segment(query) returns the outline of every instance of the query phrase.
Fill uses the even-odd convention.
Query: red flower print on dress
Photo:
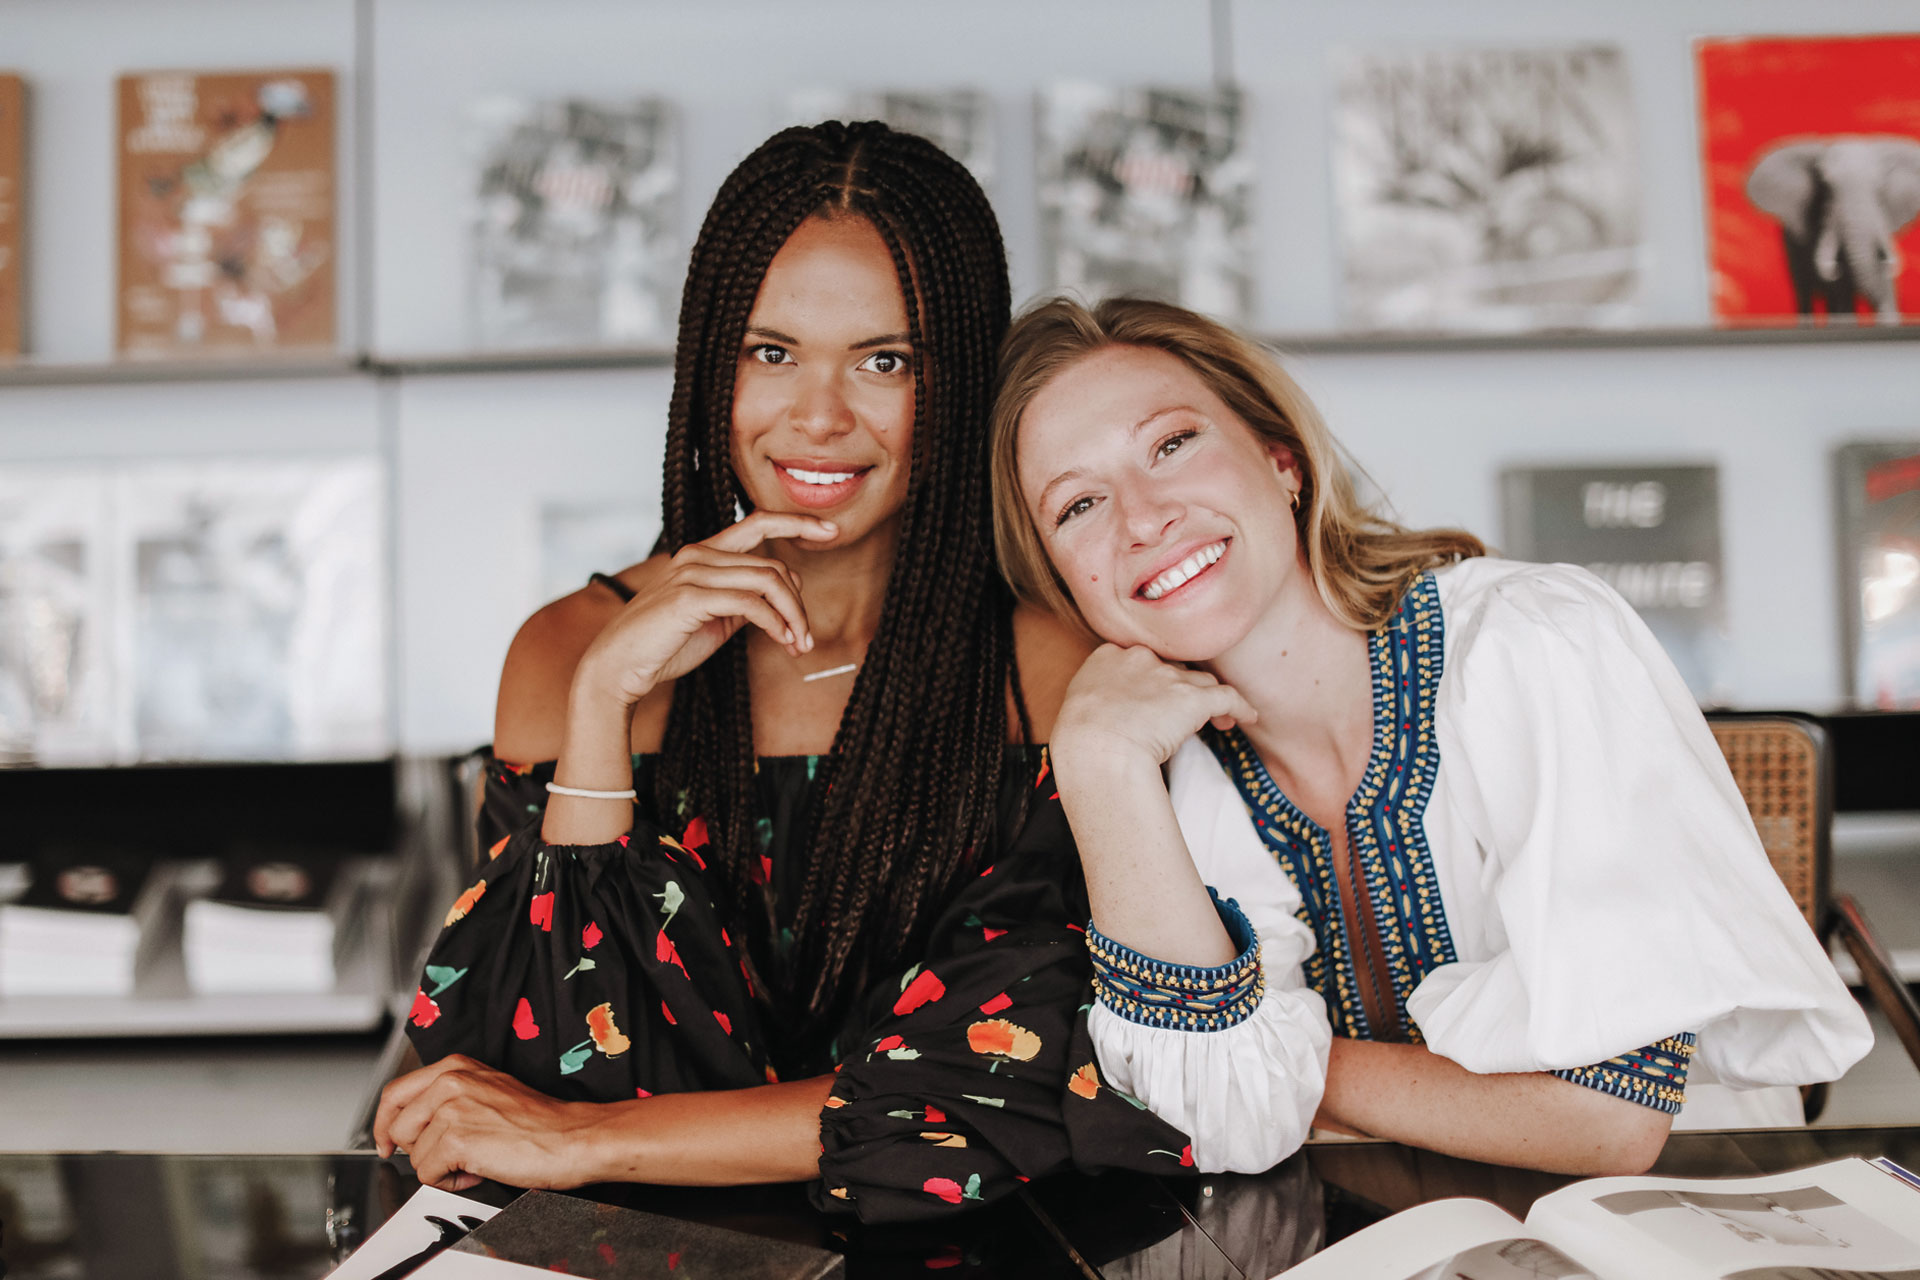
[[[980,1012],[989,1015],[1001,1012],[1011,1007],[1013,1003],[1010,997],[1003,991],[978,1007]]]
[[[942,1124],[946,1122],[947,1118],[946,1114],[939,1108],[929,1105],[924,1110],[924,1120],[930,1124]]]
[[[600,942],[604,935],[595,922],[590,921],[583,931],[582,938],[583,948],[590,950]]]
[[[696,816],[689,824],[680,842],[681,848],[691,856],[698,867],[702,870],[706,870],[706,864],[697,850],[708,845],[709,841],[708,829],[703,816]]]
[[[656,958],[663,963],[670,963],[680,968],[683,974],[690,981],[690,975],[680,957],[674,944],[663,929],[657,936],[656,949]]]
[[[636,1088],[636,1098],[649,1098],[654,1096],[651,1092],[643,1088]]]
[[[1001,929],[985,926],[983,929],[983,941],[990,942],[1007,933],[1007,929]]]
[[[935,1177],[927,1179],[923,1184],[922,1190],[956,1206],[962,1202],[964,1195],[961,1185],[952,1179]]]
[[[1183,1167],[1190,1168],[1194,1167],[1194,1161],[1191,1144],[1187,1144],[1178,1154],[1179,1163]],[[1158,1154],[1170,1156],[1176,1156],[1175,1152],[1159,1149],[1152,1149],[1147,1154]]]
[[[546,932],[551,932],[554,893],[550,891],[531,898],[529,913],[530,922]]]
[[[518,1002],[512,1024],[513,1030],[519,1040],[530,1040],[536,1038],[540,1033],[540,1029],[537,1025],[528,998],[522,997]]]
[[[664,1000],[661,1005],[662,1013],[670,1025],[677,1025],[677,1020]]]
[[[416,996],[410,1011],[410,1020],[415,1026],[425,1029],[431,1026],[440,1016],[440,1007],[424,991],[417,989]]]
[[[946,994],[945,983],[931,970],[921,972],[906,985],[893,1007],[894,1016],[904,1016],[929,1003],[937,1001]]]
[[[887,1052],[905,1045],[904,1038],[896,1034],[885,1037],[875,1045],[874,1052]]]
[[[714,1011],[714,1016],[716,1020],[722,1027],[724,1032],[730,1036],[732,1033],[732,1029],[730,1019],[722,1012],[718,1011]]]

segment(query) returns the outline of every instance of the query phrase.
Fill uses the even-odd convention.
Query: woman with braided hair
[[[425,1066],[388,1085],[375,1124],[379,1148],[407,1150],[421,1180],[458,1189],[483,1176],[530,1188],[615,1180],[708,1185],[812,1179],[817,1204],[877,1222],[961,1210],[1066,1166],[1181,1167],[1186,1137],[1098,1081],[1087,1031],[1086,890],[1040,745],[1085,647],[1038,611],[1017,611],[994,570],[985,448],[994,359],[1011,314],[1004,253],[990,205],[963,168],[925,140],[869,122],[784,130],[749,156],[723,184],[695,245],[684,296],[666,452],[664,534],[653,558],[543,608],[519,631],[505,662],[480,827],[491,856],[449,914],[412,1008],[410,1034]]]

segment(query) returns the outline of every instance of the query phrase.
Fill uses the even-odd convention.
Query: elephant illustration
[[[1799,313],[1813,315],[1817,299],[1829,316],[1853,315],[1858,299],[1867,300],[1881,324],[1900,323],[1894,283],[1902,266],[1893,237],[1920,212],[1920,140],[1895,135],[1846,135],[1791,141],[1768,150],[1752,166],[1745,189],[1754,206],[1781,222],[1786,261]]]

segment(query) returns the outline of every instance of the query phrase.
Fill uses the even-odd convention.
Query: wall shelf
[[[29,357],[0,367],[0,386],[73,386],[219,381],[264,381],[359,376],[425,376],[556,371],[670,369],[675,355],[670,348],[651,347],[393,354],[368,352],[244,359],[137,360],[38,363]],[[1552,330],[1523,333],[1311,332],[1264,334],[1260,340],[1280,352],[1297,355],[1486,352],[1543,352],[1910,343],[1920,344],[1920,325],[1888,326],[1722,327],[1697,326],[1604,330]]]

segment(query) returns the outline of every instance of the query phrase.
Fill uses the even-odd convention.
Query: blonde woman
[[[1053,766],[1088,876],[1099,1005],[1091,1020],[1102,1076],[1190,1134],[1200,1168],[1261,1169],[1289,1152],[1308,1122],[1478,1159],[1573,1173],[1636,1172],[1652,1163],[1673,1123],[1798,1123],[1797,1083],[1836,1078],[1871,1045],[1868,1027],[1771,869],[1718,749],[1680,678],[1629,606],[1584,570],[1494,560],[1464,531],[1405,529],[1360,506],[1313,406],[1263,349],[1201,316],[1150,301],[1114,300],[1091,310],[1062,299],[1019,319],[1005,344],[992,439],[998,554],[1015,591],[1105,640],[1072,682],[1052,735]],[[1289,1017],[1302,986],[1324,999],[1331,1047]],[[1315,1093],[1316,1052],[1326,1052],[1324,1093]]]

